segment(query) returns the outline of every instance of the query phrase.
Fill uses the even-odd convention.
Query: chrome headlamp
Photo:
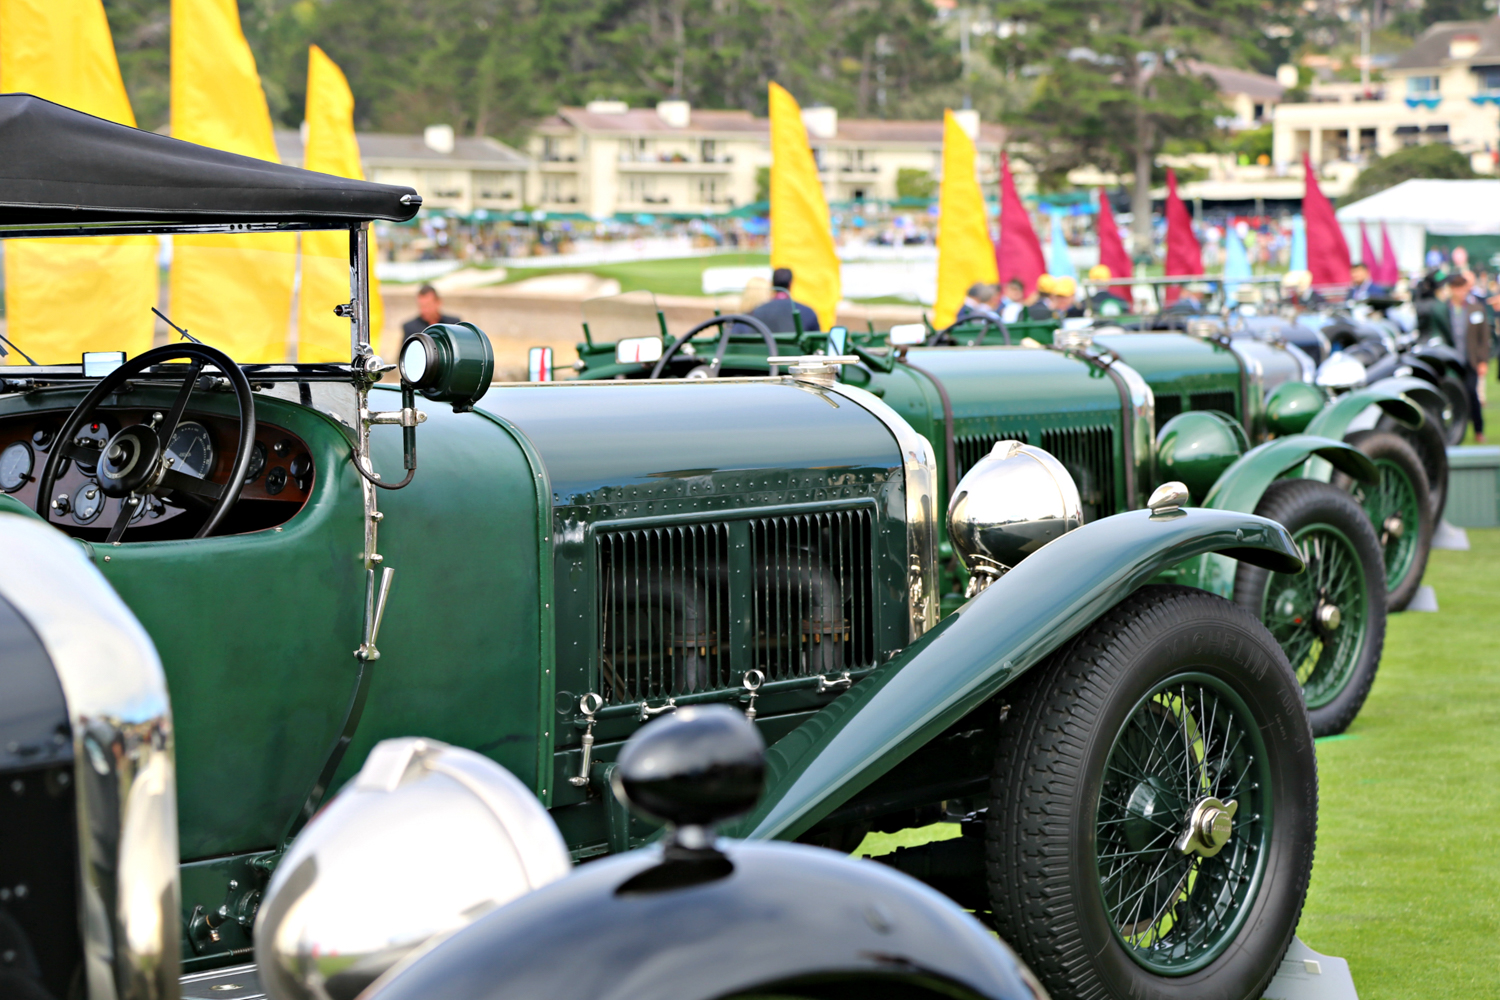
[[[1001,441],[959,481],[948,510],[949,536],[972,576],[965,596],[972,596],[1037,549],[1083,523],[1081,497],[1073,478],[1059,461],[1044,450],[1016,441]]]
[[[1366,381],[1366,368],[1362,363],[1342,352],[1334,352],[1318,367],[1315,384],[1333,390],[1346,390],[1364,385]]]
[[[351,1000],[404,958],[527,892],[565,876],[572,866],[566,846],[546,810],[525,785],[499,765],[478,753],[421,738],[398,738],[377,743],[357,776],[301,833],[278,866],[259,911],[255,933],[256,961],[263,985],[275,1000]]]

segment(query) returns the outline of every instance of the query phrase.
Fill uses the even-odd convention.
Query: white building
[[[770,166],[769,122],[746,111],[697,110],[684,101],[669,99],[652,108],[629,108],[624,102],[595,101],[582,108],[565,107],[535,127],[527,149],[535,163],[538,207],[550,211],[576,211],[598,219],[621,213],[719,213],[757,201],[757,171]],[[829,202],[895,200],[897,176],[903,167],[941,176],[942,121],[841,120],[833,107],[804,108],[803,116]],[[979,147],[980,181],[991,191],[998,182],[998,159],[1005,131],[997,125],[981,125],[975,112],[960,112]]]
[[[364,174],[368,180],[412,187],[422,196],[425,209],[450,209],[467,215],[480,208],[495,211],[515,211],[536,201],[537,193],[530,158],[495,139],[456,136],[451,126],[437,125],[428,127],[423,135],[357,133]],[[303,140],[298,131],[277,131],[275,136],[279,155],[283,163],[300,166],[303,161]]]
[[[1279,166],[1294,164],[1306,151],[1316,166],[1336,162],[1361,163],[1372,154],[1385,156],[1406,146],[1432,142],[1446,143],[1469,155],[1476,171],[1493,172],[1494,152],[1500,142],[1500,18],[1473,22],[1442,22],[1431,25],[1386,71],[1386,80],[1377,100],[1362,100],[1356,88],[1341,94],[1343,100],[1280,105],[1275,109],[1273,160]]]

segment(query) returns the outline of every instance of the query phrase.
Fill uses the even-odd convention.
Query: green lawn
[[[536,268],[509,267],[506,282],[514,282],[541,275],[582,272],[619,280],[622,292],[645,290],[661,295],[702,295],[701,272],[710,267],[739,266],[769,266],[769,255],[762,253],[730,253],[698,257],[674,258],[582,267]]]
[[[1433,551],[1426,578],[1438,594],[1439,614],[1403,613],[1391,617],[1381,669],[1367,704],[1347,734],[1318,742],[1321,798],[1319,838],[1311,889],[1298,935],[1314,950],[1348,959],[1361,1000],[1415,1000],[1500,997],[1500,530],[1469,530],[1471,552]],[[958,835],[956,825],[939,825],[895,835],[870,835],[856,854],[881,854],[902,846]]]

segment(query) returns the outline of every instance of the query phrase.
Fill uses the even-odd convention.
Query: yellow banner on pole
[[[149,235],[76,239],[6,241],[4,252],[6,337],[41,364],[78,363],[84,351],[123,350],[133,356],[151,347],[155,319],[150,311],[158,297],[157,240]],[[0,93],[28,93],[123,125],[136,125],[124,86],[101,0],[0,0]],[[13,365],[25,361],[13,352],[5,360]]]
[[[351,355],[350,321],[333,315],[334,305],[350,301],[349,238],[345,232],[319,231],[302,234],[301,278],[298,297],[298,360],[302,362],[348,361]],[[310,46],[306,106],[307,137],[303,165],[306,169],[356,179],[364,179],[353,121],[354,99],[343,72],[317,45]],[[383,327],[383,303],[372,267],[377,255],[373,233],[369,243],[371,340],[376,346]],[[392,357],[400,344],[386,345]]]
[[[238,362],[285,362],[297,246],[294,233],[174,236],[169,290],[171,319],[205,342],[222,349]],[[171,119],[174,138],[279,163],[269,112],[252,54],[241,28],[236,0],[173,0],[171,47]]]
[[[942,175],[939,192],[938,265],[934,323],[939,330],[952,325],[970,287],[976,283],[998,283],[998,275],[994,249],[990,236],[982,193],[977,178],[975,144],[951,110],[945,110],[942,158]]]
[[[835,323],[837,306],[841,297],[840,270],[831,232],[830,215],[798,103],[787,90],[773,82],[769,84],[769,110],[772,162],[770,181],[770,214],[771,260],[772,268],[789,268],[794,275],[793,298],[815,310],[824,331]]]

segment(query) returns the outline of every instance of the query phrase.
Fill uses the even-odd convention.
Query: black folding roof
[[[342,228],[370,220],[406,221],[415,215],[422,201],[413,189],[337,177],[221,151],[107,121],[27,94],[0,94],[0,230],[31,231],[80,226],[92,231],[149,231],[187,226],[211,230]]]

